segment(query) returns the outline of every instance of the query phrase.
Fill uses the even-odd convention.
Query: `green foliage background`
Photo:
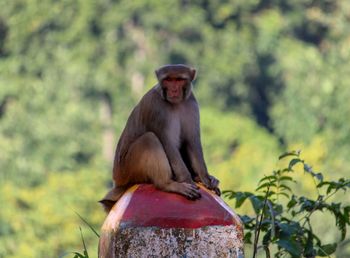
[[[194,89],[201,106],[202,139],[209,170],[221,180],[223,189],[254,190],[257,179],[274,168],[278,154],[285,149],[302,149],[307,160],[330,178],[348,176],[350,161],[350,125],[348,121],[350,107],[350,2],[341,0],[219,0],[170,0],[166,1],[92,0],[0,0],[0,257],[58,257],[68,252],[82,249],[79,230],[80,221],[75,212],[87,219],[95,228],[99,228],[105,216],[97,203],[110,186],[111,160],[117,139],[133,106],[147,90],[155,84],[154,70],[165,63],[185,63],[198,67],[198,75]],[[332,229],[334,221],[320,222],[320,228],[326,240],[339,238]],[[84,233],[91,254],[96,253],[97,237],[85,227]],[[338,257],[350,256],[349,245],[344,244],[338,251]],[[310,192],[312,183],[304,180],[298,184],[301,191]]]

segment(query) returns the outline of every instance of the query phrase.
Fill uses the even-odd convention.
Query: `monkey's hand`
[[[220,181],[213,176],[209,175],[207,177],[201,178],[202,183],[209,189],[213,191],[219,196],[221,195],[221,192],[218,186]]]
[[[213,190],[219,197],[221,194],[221,192],[218,186],[220,182],[219,181],[218,179],[213,176],[209,175],[211,184],[211,188],[209,189]]]

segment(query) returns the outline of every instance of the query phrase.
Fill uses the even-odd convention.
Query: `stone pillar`
[[[102,227],[99,246],[99,258],[134,257],[226,257],[243,258],[243,226],[240,219],[220,198],[204,187],[200,186],[202,196],[199,200],[191,201],[180,195],[156,190],[153,185],[142,184],[131,187],[114,206],[108,215]]]

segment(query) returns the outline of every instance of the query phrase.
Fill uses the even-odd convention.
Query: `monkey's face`
[[[171,76],[169,76],[164,79],[163,79],[161,83],[164,92],[164,96],[168,102],[175,104],[180,103],[185,98],[187,89],[189,87],[190,83],[188,79],[183,77]]]
[[[190,67],[183,65],[166,65],[156,70],[156,74],[160,85],[162,89],[162,97],[169,102],[173,104],[177,104],[181,102],[190,96],[192,84],[191,82],[194,80],[196,74],[196,70]]]

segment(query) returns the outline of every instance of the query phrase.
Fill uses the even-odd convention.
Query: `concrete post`
[[[201,199],[194,201],[188,200],[182,196],[157,190],[153,185],[142,184],[131,187],[114,206],[102,226],[99,248],[99,258],[134,257],[226,257],[243,258],[243,225],[238,216],[217,196],[202,186],[199,187],[202,195]]]

